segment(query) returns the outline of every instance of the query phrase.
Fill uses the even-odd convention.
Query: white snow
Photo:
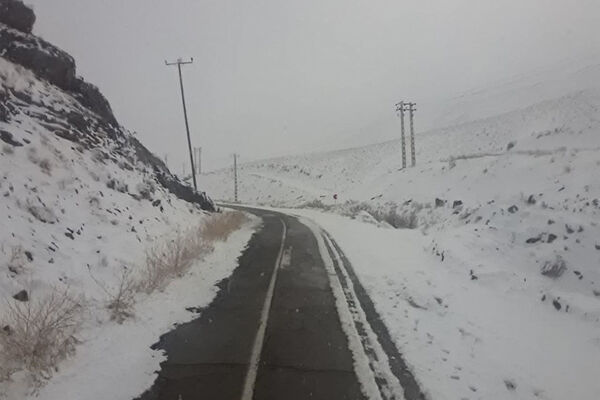
[[[121,326],[115,322],[102,321],[99,325],[93,324],[80,335],[83,342],[78,348],[76,356],[61,364],[59,372],[36,394],[29,398],[49,400],[77,399],[102,400],[107,398],[129,400],[138,396],[152,385],[160,368],[159,364],[166,359],[162,351],[149,349],[160,336],[172,329],[174,325],[186,322],[198,316],[194,312],[186,311],[187,307],[202,308],[208,306],[217,293],[216,283],[230,275],[237,266],[237,259],[250,238],[258,221],[254,218],[252,223],[233,233],[226,243],[216,243],[215,250],[204,260],[196,263],[185,276],[170,283],[164,291],[154,294],[139,302],[135,310],[135,318],[124,322]]]
[[[184,308],[206,306],[215,295],[215,283],[229,275],[237,265],[236,259],[248,241],[256,220],[234,233],[226,243],[214,243],[215,249],[202,261],[198,261],[183,279],[172,282],[165,290],[151,295],[137,294],[133,319],[128,319],[121,325],[111,320],[107,306],[110,293],[115,293],[124,271],[137,271],[144,266],[146,253],[156,243],[161,243],[192,227],[197,227],[210,215],[195,205],[178,199],[155,181],[149,166],[138,161],[133,148],[124,146],[116,152],[103,131],[98,132],[101,143],[93,150],[54,135],[53,130],[66,128],[43,122],[47,109],[72,111],[84,118],[96,118],[83,108],[68,94],[37,78],[29,71],[0,58],[0,92],[6,93],[20,107],[9,123],[0,122],[0,130],[10,133],[14,140],[25,145],[18,147],[0,141],[0,222],[0,321],[5,317],[7,302],[15,302],[11,297],[23,289],[27,290],[31,302],[36,302],[55,290],[67,290],[73,297],[82,298],[85,304],[82,331],[76,335],[82,343],[77,346],[75,355],[58,365],[56,373],[32,398],[51,399],[130,399],[151,385],[163,355],[149,348],[176,323],[185,322],[195,316]],[[23,372],[16,372],[10,381],[0,382],[0,399],[22,399],[31,394],[30,376]]]
[[[572,399],[595,400],[600,396],[600,274],[600,90],[593,88],[564,93],[555,84],[535,103],[533,95],[516,102],[512,111],[426,132],[417,132],[417,166],[402,171],[399,140],[340,151],[277,158],[241,164],[239,172],[241,202],[286,208],[288,212],[310,217],[329,232],[348,256],[419,382],[432,399]],[[205,174],[202,178],[217,199],[231,200],[234,189],[230,169]],[[414,215],[418,229],[393,229],[390,224],[406,225]],[[523,93],[524,84],[517,90],[509,86],[506,92]]]
[[[460,258],[442,262],[426,248],[432,239],[415,230],[398,230],[382,228],[343,217],[310,210],[294,210],[289,212],[313,219],[332,235],[349,258],[401,351],[412,367],[417,379],[432,399],[490,398],[503,399],[595,399],[600,395],[600,382],[596,379],[600,365],[600,330],[598,321],[557,312],[547,304],[531,298],[532,286],[544,287],[546,278],[505,266],[497,269],[488,268],[472,282]],[[508,390],[505,381],[516,385],[515,391]],[[472,256],[467,252],[465,258]]]

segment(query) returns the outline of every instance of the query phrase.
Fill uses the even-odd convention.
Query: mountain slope
[[[402,171],[399,140],[357,148],[273,159],[242,164],[239,168],[239,199],[243,202],[294,208],[291,212],[314,219],[335,238],[350,261],[416,376],[432,399],[485,398],[560,399],[564,398],[595,399],[600,395],[600,387],[594,374],[600,355],[600,202],[600,91],[593,89],[574,92],[499,115],[417,134],[417,166]],[[212,187],[215,197],[231,201],[234,193],[231,169],[203,175],[200,181]]]

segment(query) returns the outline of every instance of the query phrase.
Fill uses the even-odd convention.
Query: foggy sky
[[[240,153],[242,160],[336,147],[343,148],[358,136],[366,143],[372,137],[393,137],[394,132],[376,132],[379,126],[393,127],[393,103],[405,99],[419,103],[418,129],[428,129],[435,124],[427,110],[467,90],[476,89],[492,82],[568,59],[579,60],[600,50],[600,4],[599,0],[432,0],[428,1],[354,0],[166,0],[25,0],[35,8],[38,18],[34,31],[75,56],[79,74],[99,86],[110,101],[118,119],[159,156],[168,155],[170,167],[177,173],[188,158],[176,68],[164,66],[164,60],[194,56],[195,64],[183,67],[193,144],[204,148],[206,168],[223,166],[234,152]]]

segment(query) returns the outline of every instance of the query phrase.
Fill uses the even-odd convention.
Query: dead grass
[[[137,285],[138,291],[148,293],[163,289],[171,279],[183,276],[195,262],[211,252],[215,241],[224,241],[247,221],[247,217],[242,212],[229,212],[225,213],[212,215],[197,228],[181,232],[171,239],[156,245],[147,251],[146,258],[146,264],[142,270],[140,279]]]
[[[68,291],[55,289],[49,295],[23,303],[11,300],[7,301],[6,312],[1,321],[2,330],[0,334],[0,371],[5,379],[17,370],[25,369],[29,371],[36,380],[49,377],[59,361],[72,354],[78,341],[75,336],[80,326],[83,307],[81,299],[73,298]]]
[[[239,229],[248,219],[246,215],[240,212],[226,212],[228,213],[219,214],[212,216],[206,221],[200,229],[200,236],[209,241],[226,241],[230,234]]]

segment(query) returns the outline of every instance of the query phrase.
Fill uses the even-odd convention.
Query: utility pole
[[[400,102],[396,104],[396,112],[400,112],[401,124],[401,140],[402,162],[402,169],[406,169],[406,152],[405,137],[404,114],[405,110],[405,106],[404,102]]]
[[[196,147],[195,149],[194,147],[195,162],[197,174],[199,175],[202,173],[201,162],[201,155],[202,147]]]
[[[237,204],[238,200],[238,184],[237,165],[237,159],[238,155],[234,153],[233,158],[234,156],[234,200]]]
[[[192,145],[190,136],[188,119],[187,114],[187,110],[185,100],[183,81],[181,69],[181,65],[189,64],[193,64],[193,57],[188,61],[183,61],[179,57],[176,62],[169,63],[165,59],[165,65],[170,66],[177,65],[178,69],[181,93],[184,115],[186,129],[187,135],[188,146],[190,157],[191,167],[194,189],[197,193],[197,186],[195,173],[194,162],[194,158],[192,152]]]
[[[408,103],[408,109],[410,117],[410,121],[411,141],[411,155],[412,167],[415,167],[416,163],[415,141],[414,128],[414,113],[416,110],[415,105],[416,107],[416,103]]]

